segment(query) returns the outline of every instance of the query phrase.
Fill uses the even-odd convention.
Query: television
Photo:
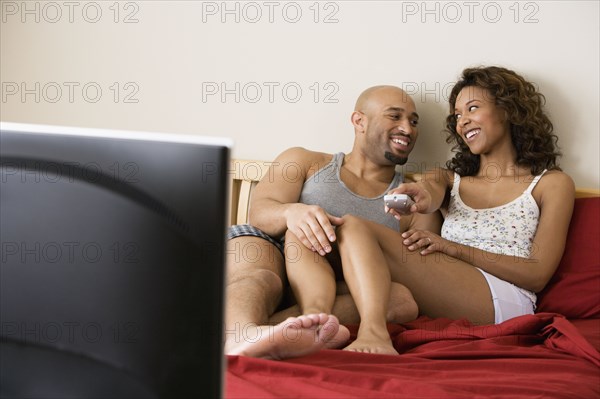
[[[0,127],[0,232],[1,254],[0,277],[0,397],[22,398],[136,398],[221,397],[223,381],[223,321],[225,240],[228,206],[228,178],[231,143],[229,139],[184,135],[147,133],[66,127],[2,123]]]

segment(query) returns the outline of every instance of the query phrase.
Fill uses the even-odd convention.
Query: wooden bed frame
[[[231,182],[230,219],[230,225],[248,223],[248,213],[250,204],[250,200],[252,191],[260,179],[267,174],[270,162],[255,160],[245,160],[233,159],[231,162],[230,177]],[[595,197],[600,195],[600,190],[594,189],[581,188],[576,190],[576,198]],[[420,175],[409,174],[408,176],[418,181]]]
[[[251,193],[256,185],[268,171],[269,163],[263,161],[243,160],[232,159],[231,163],[230,174],[230,199],[230,225],[239,224],[244,224],[248,222],[248,215]]]

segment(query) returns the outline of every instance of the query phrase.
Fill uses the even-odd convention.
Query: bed
[[[600,193],[596,190],[578,190],[565,253],[553,278],[539,295],[537,313],[512,319],[498,325],[474,326],[466,320],[434,319],[423,317],[407,324],[389,324],[388,329],[400,356],[377,355],[334,350],[323,350],[309,356],[281,361],[275,361],[228,355],[224,397],[233,398],[467,398],[487,397],[536,398],[543,397],[566,398],[600,398]],[[244,174],[244,161],[235,161],[233,195],[232,222],[243,222],[252,185],[262,174],[253,179]],[[359,326],[349,325],[353,339]],[[249,184],[245,189],[235,187],[241,181]],[[266,163],[255,163],[256,170]]]

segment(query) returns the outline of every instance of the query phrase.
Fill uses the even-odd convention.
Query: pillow
[[[544,290],[538,294],[538,301],[537,312],[546,312],[559,313],[571,319],[600,318],[600,197],[592,198],[579,198],[575,200],[575,205],[569,229],[564,255],[554,275]]]

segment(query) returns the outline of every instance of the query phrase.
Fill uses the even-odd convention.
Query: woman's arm
[[[451,188],[453,183],[454,172],[446,169],[436,168],[425,173],[423,179],[417,182],[407,183],[400,184],[397,188],[390,191],[389,194],[408,194],[415,202],[411,209],[411,213],[432,213],[438,210],[442,206],[447,190]],[[402,217],[399,213],[392,209],[386,209],[386,211],[391,213],[397,218]]]
[[[562,257],[574,203],[574,196],[575,188],[572,179],[567,175],[558,171],[549,172],[538,184],[534,193],[540,207],[540,216],[537,230],[532,245],[530,256],[526,258],[515,255],[500,255],[449,241],[429,232],[412,230],[404,233],[404,242],[410,250],[422,249],[421,253],[425,255],[437,252],[442,252],[454,258],[464,261],[504,280],[531,291],[538,292],[543,289],[554,273]]]

